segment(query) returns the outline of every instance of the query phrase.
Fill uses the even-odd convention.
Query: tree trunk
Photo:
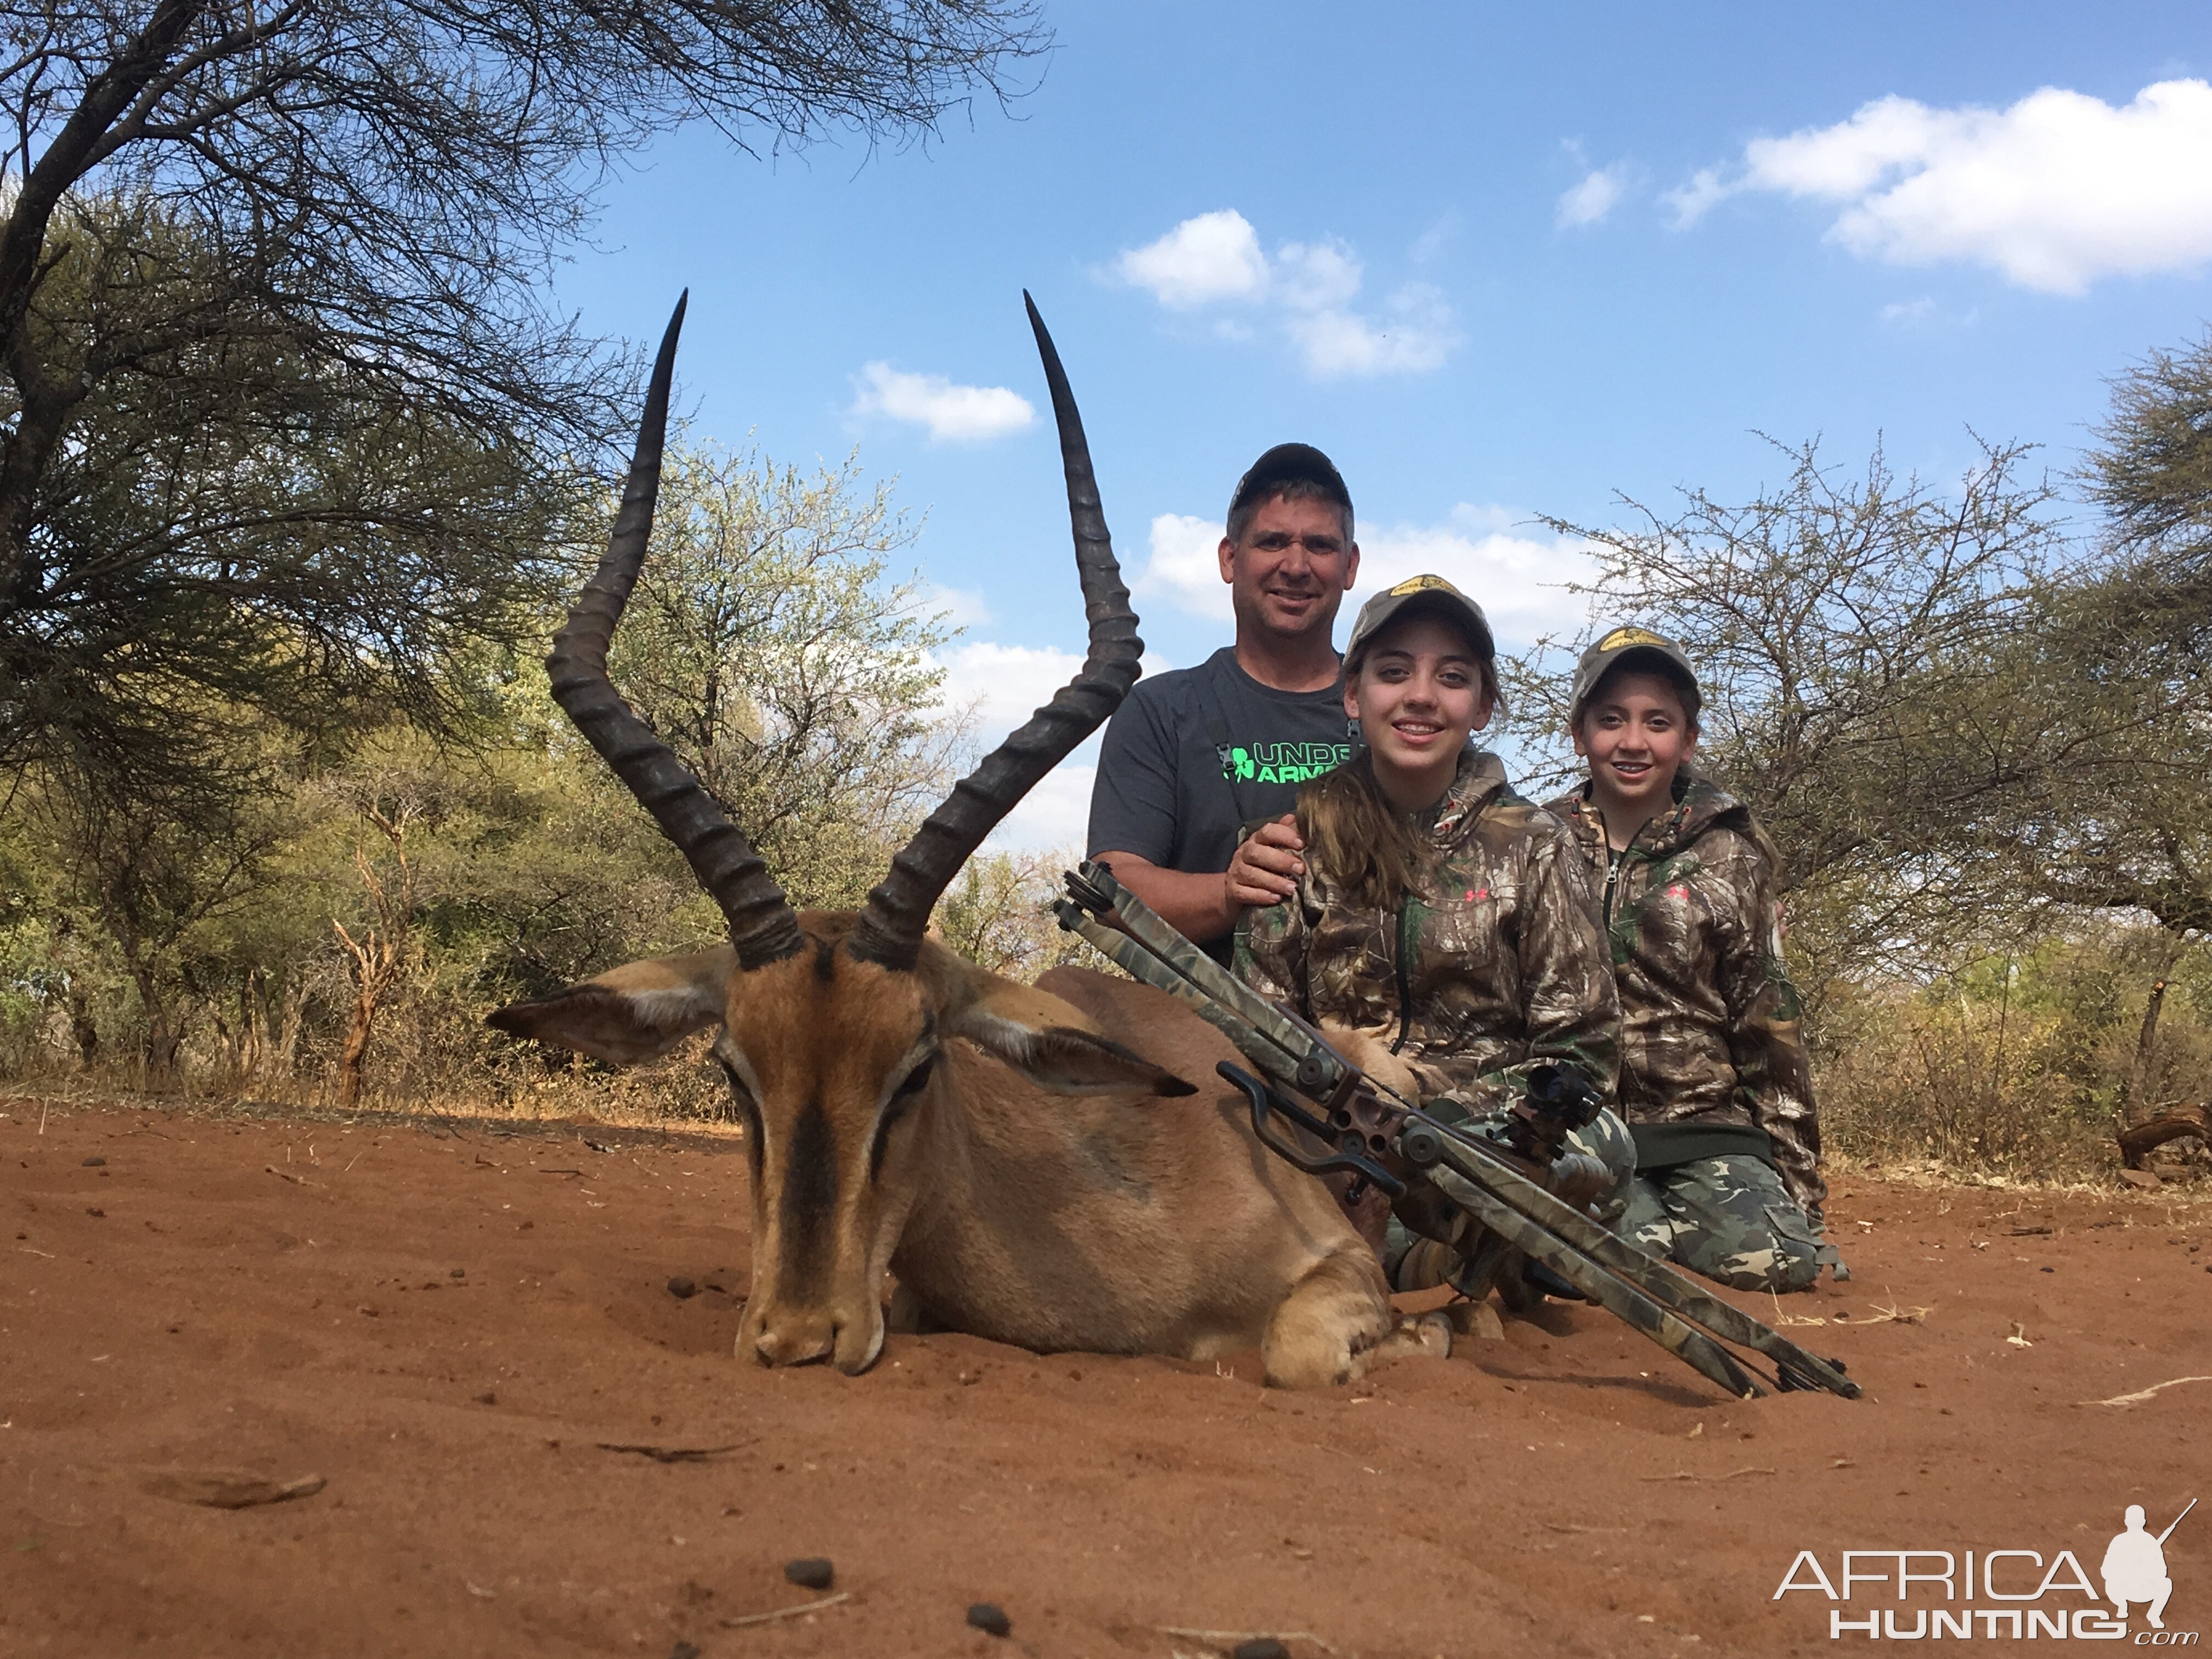
[[[362,1084],[364,1061],[382,988],[372,981],[365,981],[359,990],[354,1012],[338,1060],[338,1108],[349,1111],[356,1109]]]
[[[95,1059],[99,1044],[99,1036],[88,1000],[81,988],[73,980],[66,999],[71,1033],[82,1066],[89,1066]]]
[[[2148,1079],[2149,1063],[2154,1048],[2156,1030],[2168,981],[2162,978],[2155,981],[2148,994],[2136,1051],[2122,1099],[2123,1116],[2142,1099]]]

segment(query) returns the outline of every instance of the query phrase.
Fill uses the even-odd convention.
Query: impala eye
[[[913,1067],[894,1092],[892,1098],[896,1100],[910,1098],[926,1087],[941,1055],[933,1053]]]

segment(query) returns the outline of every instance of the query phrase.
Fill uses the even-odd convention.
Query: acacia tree
[[[623,366],[546,309],[538,276],[588,222],[597,189],[623,155],[670,125],[703,118],[747,149],[777,149],[842,127],[893,139],[922,134],[975,87],[1001,93],[1013,66],[1043,44],[1023,0],[78,0],[0,11],[0,765],[76,750],[127,754],[150,766],[179,744],[158,716],[177,686],[206,682],[283,714],[310,692],[326,712],[371,686],[420,714],[441,711],[442,655],[456,637],[499,633],[543,568],[516,558],[511,512],[540,511],[623,422],[612,404]],[[416,452],[416,422],[434,424],[458,473],[381,474],[384,446]],[[141,528],[121,540],[84,532],[88,504],[128,495]],[[246,655],[265,678],[232,672],[241,612],[278,640]],[[216,439],[143,453],[144,422]],[[338,456],[346,489],[315,464]]]
[[[2053,603],[2031,694],[2057,734],[2092,732],[2101,745],[2098,764],[2057,778],[2049,811],[2021,826],[2015,841],[2027,881],[2052,901],[2082,908],[2130,910],[2150,916],[2171,936],[2170,952],[2187,937],[2212,933],[2212,787],[2202,759],[2212,727],[2212,336],[2179,351],[2156,350],[2115,380],[2112,409],[2091,453],[2084,483],[2105,515],[2099,568]]]

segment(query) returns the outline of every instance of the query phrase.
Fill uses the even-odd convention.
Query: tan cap
[[[1494,659],[1495,644],[1487,622],[1480,607],[1439,575],[1425,574],[1407,579],[1373,597],[1362,607],[1345,649],[1346,663],[1356,661],[1364,645],[1409,605],[1431,609],[1450,618],[1467,630],[1481,659]]]
[[[1686,695],[1687,712],[1694,720],[1703,696],[1687,655],[1676,642],[1651,631],[1632,624],[1609,629],[1586,649],[1578,661],[1572,691],[1569,720],[1576,720],[1607,673],[1626,662],[1656,672],[1681,685]]]

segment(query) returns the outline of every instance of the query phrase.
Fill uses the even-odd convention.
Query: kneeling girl
[[[1571,726],[1577,750],[1589,761],[1589,781],[1548,806],[1575,834],[1601,896],[1623,1008],[1620,1106],[1636,1136],[1638,1170],[1626,1215],[1615,1229],[1654,1252],[1736,1289],[1802,1290],[1813,1283],[1822,1261],[1836,1261],[1821,1238],[1820,1140],[1796,997],[1781,957],[1775,860],[1746,805],[1681,769],[1695,744],[1702,696],[1686,657],[1675,643],[1637,627],[1610,631],[1583,653],[1572,691]]]
[[[1345,653],[1344,705],[1364,734],[1364,753],[1302,789],[1295,817],[1303,863],[1295,895],[1279,904],[1248,911],[1238,931],[1237,971],[1256,989],[1348,1039],[1348,1057],[1397,1085],[1410,1082],[1427,1109],[1449,1121],[1492,1117],[1520,1092],[1528,1067],[1540,1062],[1572,1064],[1607,1096],[1615,1084],[1619,1017],[1611,962],[1591,890],[1571,836],[1559,821],[1510,790],[1497,757],[1470,747],[1470,734],[1487,725],[1498,700],[1492,635],[1480,609],[1441,578],[1424,575],[1398,585],[1364,606]],[[1601,1217],[1619,1212],[1633,1156],[1625,1127],[1608,1108],[1574,1145],[1606,1164],[1613,1183],[1596,1205]],[[1395,1277],[1410,1241],[1395,1228],[1385,1259]]]

